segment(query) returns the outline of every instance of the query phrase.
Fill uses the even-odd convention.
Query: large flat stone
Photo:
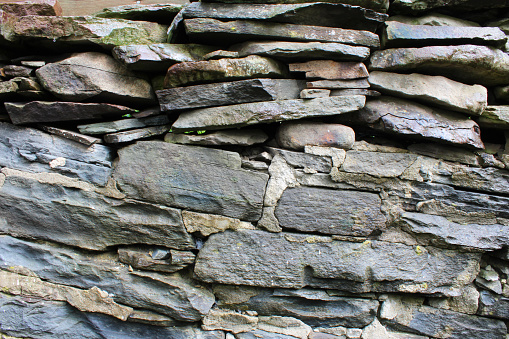
[[[347,4],[355,6],[360,6],[366,8],[385,12],[389,7],[389,0],[330,0],[329,3],[338,3]],[[290,4],[305,3],[309,2],[309,0],[251,0],[250,3],[263,4]],[[244,3],[244,0],[207,0],[203,2],[212,3],[224,3],[233,4]]]
[[[59,0],[39,0],[37,1],[27,1],[5,2],[0,4],[0,10],[10,14],[18,17],[30,15],[43,16],[62,16],[62,9],[58,1]]]
[[[132,4],[106,8],[101,11],[94,14],[95,17],[124,19],[128,20],[156,22],[167,26],[185,6],[184,4],[163,3],[157,4],[143,4],[135,3],[137,4]]]
[[[302,234],[280,233],[271,233],[253,230],[232,232],[228,231],[211,236],[199,253],[195,267],[195,273],[198,279],[208,282],[266,287],[301,288],[306,286],[337,289],[356,293],[367,292],[403,292],[433,294],[438,293],[453,295],[458,293],[456,287],[470,283],[477,274],[480,253],[463,253],[429,247],[416,249],[407,245],[374,241],[359,243],[336,241],[329,237]],[[225,244],[235,244],[235,246],[225,246]]]
[[[464,27],[442,26],[418,25],[411,25],[395,21],[389,21],[385,23],[385,28],[381,37],[382,45],[386,48],[411,47],[433,46],[442,45],[463,45],[467,44],[478,45],[486,45],[500,48],[505,45],[507,38],[504,32],[497,27]]]
[[[8,123],[0,123],[0,167],[8,167],[14,169],[32,172],[54,172],[103,186],[107,183],[112,171],[113,161],[116,156],[114,151],[106,146],[95,144],[89,147],[79,143],[30,128],[19,127]]]
[[[313,60],[302,63],[293,63],[289,65],[290,72],[296,72],[305,74],[306,79],[320,79],[337,80],[354,79],[365,78],[369,76],[366,66],[362,63],[352,62],[337,62],[329,60]]]
[[[257,55],[269,57],[285,61],[302,61],[316,59],[327,59],[347,61],[350,60],[356,60],[360,61],[366,59],[370,54],[370,48],[361,46],[352,46],[340,43],[314,42],[298,42],[276,41],[266,41],[262,42],[256,41],[247,41],[230,47],[239,53],[240,56]]]
[[[230,105],[243,103],[276,100],[297,99],[301,90],[305,87],[305,82],[291,79],[250,79],[245,80],[190,86],[172,88],[156,91],[162,112],[171,111],[186,110],[205,107]]]
[[[267,123],[313,117],[337,115],[358,110],[364,106],[365,100],[365,96],[344,96],[342,97],[307,99],[284,100],[242,104],[193,110],[182,113],[172,127],[175,130],[196,130],[223,129],[263,123]]]
[[[164,83],[165,88],[181,87],[199,83],[237,80],[249,78],[282,78],[286,77],[288,71],[286,66],[274,60],[258,56],[252,55],[247,57],[238,59],[224,59],[194,62],[183,62],[173,66],[168,69]]]
[[[292,121],[281,124],[276,133],[276,139],[280,147],[296,150],[303,150],[307,146],[317,146],[332,147],[342,149],[350,149],[354,145],[355,139],[355,133],[352,128],[339,124],[322,123],[318,122],[302,121]]]
[[[248,40],[279,40],[333,42],[351,45],[371,47],[375,48],[380,46],[379,37],[375,34],[368,31],[363,31],[347,29],[328,27],[288,24],[282,23],[262,22],[251,20],[238,20],[225,22],[213,19],[203,18],[198,18],[194,19],[185,19],[184,22],[188,36],[194,42],[201,42],[225,45]]]
[[[483,113],[478,119],[478,122],[481,127],[501,129],[509,129],[509,106],[503,105],[495,105],[491,106],[488,106]]]
[[[69,101],[100,100],[105,100],[110,103],[148,105],[155,101],[155,96],[149,82],[128,71],[125,66],[108,55],[96,52],[76,53],[68,58],[58,62],[49,64],[40,68],[36,71],[37,77],[44,88],[62,100]]]
[[[285,23],[304,25],[336,27],[363,30],[374,32],[380,24],[384,22],[388,16],[385,14],[378,13],[361,7],[342,4],[326,3],[282,4],[273,5],[267,4],[221,4],[215,3],[195,2],[186,7],[183,13],[185,18],[211,18],[221,20],[262,20]]]
[[[370,70],[378,70],[400,72],[415,72],[441,75],[461,82],[479,84],[487,86],[509,84],[509,55],[497,49],[491,47],[470,45],[461,45],[457,46],[437,46],[417,48],[400,48],[375,51],[372,55],[370,61]]]
[[[249,221],[256,221],[260,218],[264,192],[268,178],[266,174],[253,172],[240,169],[240,156],[236,153],[199,147],[146,141],[119,150],[120,160],[114,175],[120,188],[129,196],[139,198],[160,204],[184,208],[201,212],[222,215]]]
[[[104,141],[108,143],[120,143],[129,142],[152,137],[162,135],[166,133],[171,130],[171,125],[167,124],[168,125],[162,125],[146,127],[132,130],[124,131],[113,133],[108,134],[104,136]]]
[[[381,212],[381,199],[377,194],[355,191],[345,191],[306,187],[286,188],[275,210],[275,215],[283,229],[295,230],[310,233],[335,234],[353,236],[367,236],[376,231],[385,230],[386,218]]]
[[[488,96],[487,89],[480,85],[468,85],[457,82],[441,76],[432,76],[419,74],[415,73],[411,74],[401,74],[389,72],[384,72],[374,71],[369,74],[369,80],[371,87],[385,94],[396,96],[419,101],[447,109],[464,113],[471,115],[481,115],[484,110],[487,106]]]
[[[155,116],[151,116],[144,118],[139,118],[123,119],[114,121],[104,122],[82,125],[78,125],[77,127],[81,133],[92,135],[111,133],[150,126],[157,126],[162,125],[169,124],[169,118],[165,115],[157,115]]]

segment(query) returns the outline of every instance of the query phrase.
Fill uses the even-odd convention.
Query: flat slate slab
[[[197,2],[192,2],[183,12],[184,18],[209,18],[221,20],[260,20],[303,25],[335,27],[363,30],[374,32],[378,27],[382,23],[386,20],[388,16],[362,7],[336,3],[325,3],[321,2],[298,4],[278,4],[274,5],[268,4],[228,4]]]
[[[339,80],[354,79],[365,78],[369,76],[366,66],[362,63],[358,62],[340,62],[329,60],[314,60],[305,62],[288,64],[290,72],[304,72],[306,79],[316,79]]]
[[[329,3],[339,3],[352,5],[385,12],[389,7],[389,0],[330,0]],[[250,3],[261,4],[289,4],[308,3],[310,0],[251,0]],[[233,4],[244,3],[244,0],[207,0],[202,2],[213,3],[222,3]]]
[[[365,79],[358,79],[336,80],[323,80],[311,81],[307,82],[307,88],[314,89],[332,89],[330,90],[339,89],[369,89],[370,85],[367,78]]]
[[[119,120],[107,122],[93,123],[95,124],[78,125],[77,127],[81,133],[92,135],[97,135],[117,132],[127,130],[141,128],[149,126],[169,124],[169,118],[165,115],[159,115],[155,116],[151,116],[146,118],[142,118],[136,119],[137,118]]]
[[[147,141],[138,143],[119,150],[120,160],[114,175],[121,190],[131,197],[151,201],[159,204],[180,207],[201,212],[216,214],[249,221],[257,221],[261,216],[265,187],[268,180],[268,175],[241,169],[241,161],[238,153],[193,146],[180,145],[154,141]]]
[[[265,79],[261,78],[227,82],[172,88],[156,91],[156,94],[159,100],[161,111],[166,112],[216,106],[221,106],[252,102],[293,99],[299,98],[299,93],[305,86],[305,82],[291,79]]]
[[[252,20],[238,20],[225,22],[213,19],[203,18],[198,18],[194,19],[184,19],[187,34],[191,41],[227,45],[248,40],[279,40],[333,42],[351,45],[371,47],[376,48],[380,46],[379,36],[371,32],[329,27],[299,25],[256,21]]]
[[[430,0],[426,1],[418,0],[395,0],[391,5],[391,7],[395,12],[408,13],[415,15],[419,15],[420,13],[432,10],[438,10],[443,9],[467,11],[477,11],[485,9],[502,8],[509,7],[507,0],[487,0],[483,1],[473,0],[452,0],[445,2],[441,0]]]
[[[234,129],[230,130],[224,130],[200,135],[169,133],[164,138],[165,142],[181,144],[209,146],[227,145],[248,146],[263,143],[269,139],[268,135],[262,129]]]
[[[132,4],[120,6],[105,8],[101,11],[94,14],[95,17],[123,19],[137,21],[146,21],[155,22],[166,25],[170,24],[175,17],[185,6],[184,4],[161,3],[159,4]]]
[[[337,115],[358,110],[365,106],[365,96],[343,96],[343,97],[307,99],[284,100],[242,104],[193,110],[181,113],[177,121],[173,124],[172,129],[176,131],[198,130],[221,129],[231,128],[263,123],[267,123],[305,118],[322,116]]]
[[[371,55],[369,68],[371,71],[376,70],[398,72],[415,72],[440,75],[445,76],[451,79],[471,84],[479,84],[488,86],[509,84],[509,55],[499,50],[492,47],[471,45],[461,45],[457,46],[437,46],[417,48],[399,48],[376,51]]]
[[[117,143],[128,142],[143,139],[149,138],[150,137],[162,135],[168,132],[171,128],[171,124],[166,124],[164,125],[153,126],[124,131],[107,134],[103,137],[106,143]]]
[[[491,128],[505,129],[509,129],[509,106],[505,105],[491,105],[486,108],[482,115],[478,119],[479,126]]]
[[[235,232],[228,231],[212,235],[199,252],[195,266],[196,277],[200,280],[213,283],[300,289],[306,286],[337,289],[356,293],[369,292],[404,292],[429,294],[440,293],[447,295],[458,293],[457,288],[472,281],[477,274],[480,254],[421,247],[417,250],[412,246],[376,241],[367,241],[363,243],[356,243],[334,240],[329,237],[302,234],[284,233],[272,233],[256,230],[240,230]],[[235,244],[235,246],[225,246],[225,244]]]

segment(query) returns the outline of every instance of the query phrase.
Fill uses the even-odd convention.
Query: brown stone
[[[355,141],[355,133],[353,129],[347,126],[336,124],[331,124],[312,122],[305,122],[297,121],[282,124],[277,133],[276,137],[279,145],[285,148],[296,150],[303,150],[305,146],[325,146],[346,149],[351,149]]]
[[[32,0],[30,1],[24,1],[1,3],[0,6],[0,10],[18,17],[30,15],[47,16],[62,16],[62,9],[58,1],[59,0]]]
[[[315,60],[302,63],[295,63],[289,64],[290,72],[304,72],[307,79],[320,79],[337,80],[354,79],[365,78],[369,76],[366,66],[362,63],[354,62],[339,62],[328,60]]]
[[[317,81],[307,82],[307,87],[313,89],[321,89],[319,88],[326,89],[369,89],[370,85],[367,79],[355,79],[351,80],[321,80]]]

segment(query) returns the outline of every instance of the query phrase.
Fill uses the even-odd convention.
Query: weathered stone
[[[372,128],[390,133],[402,134],[418,138],[439,141],[451,144],[455,144],[479,148],[485,148],[480,137],[480,130],[478,124],[461,114],[428,107],[423,105],[402,99],[382,96],[382,97],[368,101],[363,109],[352,118],[355,123],[365,124]],[[339,122],[344,122],[340,117]]]
[[[0,4],[0,10],[10,14],[18,17],[30,15],[43,16],[62,16],[62,9],[58,1],[59,0],[30,0],[32,1],[27,1],[5,2]]]
[[[114,18],[139,21],[144,21],[157,22],[166,25],[171,22],[174,18],[186,5],[180,4],[174,4],[170,3],[166,4],[160,3],[162,4],[133,4],[106,8],[101,11],[94,14],[95,17],[108,18]]]
[[[175,131],[221,129],[245,126],[255,124],[268,123],[314,117],[334,115],[355,111],[361,109],[365,103],[365,96],[346,96],[340,97],[308,99],[284,100],[242,104],[220,107],[216,107],[193,110],[182,113],[171,128]]]
[[[369,76],[366,66],[362,63],[352,62],[339,62],[328,60],[314,60],[302,63],[295,63],[289,64],[289,68],[290,72],[304,72],[306,79],[322,79],[341,80],[365,78]]]
[[[258,324],[258,318],[251,316],[238,313],[234,311],[217,309],[212,309],[203,319],[202,329],[207,330],[224,330],[229,331],[234,333],[247,332],[256,329]]]
[[[179,145],[156,141],[152,142],[146,141],[119,150],[120,161],[116,169],[115,176],[120,188],[129,196],[151,201],[161,204],[189,209],[206,213],[222,215],[249,221],[256,221],[260,218],[264,191],[268,178],[266,174],[248,171],[240,169],[241,160],[237,153],[192,146]]]
[[[356,6],[360,6],[366,8],[385,12],[389,7],[389,1],[385,0],[331,0],[327,2],[334,3],[339,3],[351,5]],[[309,0],[251,0],[250,3],[263,4],[289,4],[304,3],[309,2]],[[207,0],[203,2],[218,3],[230,3],[228,4],[244,3],[244,0]]]
[[[479,303],[479,297],[480,295],[475,286],[472,284],[464,287],[460,295],[456,297],[448,298],[429,298],[429,305],[436,308],[440,308],[462,313],[469,314],[476,314],[478,309]]]
[[[443,159],[448,161],[457,162],[464,164],[473,166],[478,167],[480,166],[478,158],[476,154],[472,151],[457,147],[454,147],[445,145],[441,145],[433,143],[421,143],[419,144],[413,144],[408,146],[408,150],[415,153],[439,159]]]
[[[450,16],[440,13],[431,13],[426,15],[418,17],[405,16],[401,15],[392,16],[390,17],[391,21],[395,21],[400,22],[405,24],[416,25],[442,26],[463,27],[480,27],[480,24],[473,21],[466,20]],[[486,25],[489,26],[494,26],[492,25]]]
[[[353,129],[345,125],[302,121],[288,122],[281,125],[278,130],[276,136],[279,145],[282,147],[295,150],[303,150],[305,146],[323,146],[334,147],[344,149],[350,149],[355,141],[355,133]]]
[[[266,163],[262,161],[248,160],[242,159],[242,168],[255,170],[265,172],[269,171],[268,170],[269,165]]]
[[[473,339],[488,339],[503,338],[506,334],[506,326],[503,321],[468,315],[451,311],[439,309],[427,306],[419,306],[403,303],[394,298],[384,302],[381,309],[381,317],[383,322],[399,329],[436,338],[452,338],[457,339],[464,338],[466,334]]]
[[[269,167],[270,178],[267,185],[264,200],[264,206],[276,207],[278,201],[286,188],[297,186],[297,182],[293,168],[288,165],[284,153],[280,154],[276,154],[273,159]],[[281,229],[277,224],[277,231],[280,233]],[[266,210],[267,213],[275,211]],[[275,216],[273,216],[274,220]]]
[[[83,103],[51,101],[33,101],[25,103],[20,103],[6,102],[5,106],[13,124],[22,124],[38,122],[70,121],[83,120],[98,120],[113,116],[119,117],[126,114],[134,113],[135,110],[125,106],[102,103]]]
[[[284,4],[278,4],[274,5],[266,4],[218,4],[199,2],[191,4],[184,9],[184,18],[210,18],[222,20],[260,20],[303,25],[337,27],[375,32],[379,25],[387,19],[387,15],[375,12],[361,7],[342,4],[326,3]]]
[[[369,82],[373,88],[385,94],[411,99],[438,106],[447,109],[473,115],[481,115],[487,106],[488,96],[487,89],[479,85],[466,85],[441,76],[432,76],[413,73],[414,74],[400,74],[396,73],[375,71],[369,74]]]
[[[509,304],[508,299],[495,294],[484,290],[480,292],[479,304],[479,308],[478,315],[485,316],[505,320],[509,319]]]
[[[357,95],[361,95],[373,97],[377,97],[381,95],[381,93],[377,91],[365,89],[338,89],[334,90],[331,90],[330,96],[342,96]]]
[[[40,128],[44,131],[61,137],[81,143],[87,146],[91,146],[97,143],[102,143],[102,139],[92,137],[90,136],[81,134],[73,131],[67,130],[62,129],[49,126],[41,126]]]
[[[222,232],[229,229],[231,230],[248,229],[254,229],[254,226],[250,223],[241,221],[237,219],[225,217],[224,216],[199,213],[187,211],[183,211],[182,214],[184,225],[189,233],[193,233],[197,232],[206,237],[212,234]]]
[[[63,138],[53,136],[35,129],[18,127],[8,123],[0,123],[0,166],[31,172],[55,172],[103,186],[107,183],[112,171],[113,161],[115,157],[114,151],[108,147],[96,144],[89,147]],[[56,158],[61,160],[58,166],[51,165]]]
[[[156,259],[152,257],[150,253],[154,253],[158,249],[151,249],[136,247],[130,247],[126,248],[118,248],[119,261],[137,269],[173,273],[182,269],[194,263],[195,255],[189,251],[178,251],[174,250],[168,251],[169,258],[161,259]]]
[[[274,213],[283,229],[295,230],[308,233],[336,234],[354,236],[367,236],[376,231],[381,231],[385,229],[386,218],[381,212],[381,201],[378,195],[372,193],[353,191],[339,191],[320,188],[300,187],[285,190]]]
[[[171,125],[161,125],[159,126],[155,126],[132,130],[114,133],[108,134],[104,136],[105,142],[110,143],[117,143],[128,142],[147,138],[164,134],[168,132],[171,128]]]
[[[381,39],[382,45],[386,48],[411,47],[417,47],[443,45],[463,45],[467,44],[478,45],[490,45],[496,47],[501,47],[505,45],[507,38],[504,32],[497,27],[463,27],[441,26],[419,25],[411,25],[395,21],[387,21]]]
[[[286,66],[274,60],[267,58],[254,55],[239,59],[226,59],[192,62],[183,62],[170,67],[167,72],[164,84],[165,88],[179,87],[198,83],[209,82],[213,82],[251,78],[267,77],[272,78],[284,78],[287,73]]]
[[[273,316],[263,316],[259,318],[258,328],[263,331],[274,333],[278,333],[291,336],[302,339],[307,339],[312,330],[310,326],[297,319],[289,317]]]
[[[415,14],[435,9],[446,9],[466,11],[473,11],[492,8],[500,8],[509,7],[509,3],[505,0],[489,0],[480,2],[476,0],[453,0],[445,2],[438,0],[396,0],[391,4],[391,8],[398,12],[410,13]]]
[[[203,60],[215,60],[225,58],[238,58],[240,57],[238,52],[234,51],[219,50],[215,50],[215,51],[209,53],[204,56],[203,55]]]
[[[410,72],[429,73],[444,76],[461,82],[479,84],[486,86],[509,84],[509,55],[497,49],[491,47],[470,45],[460,45],[458,46],[437,46],[417,48],[399,48],[380,51],[376,51],[371,55],[370,70],[377,70],[401,72]]]
[[[19,89],[19,87],[15,82],[11,80],[12,81],[0,81],[0,100],[7,100],[11,99],[15,96]]]
[[[171,143],[190,145],[214,146],[223,145],[229,145],[248,146],[256,144],[260,144],[264,142],[269,138],[266,133],[259,129],[236,129],[234,130],[227,130],[204,134],[197,135],[170,133],[166,134],[164,141]]]
[[[154,102],[155,96],[150,85],[146,80],[139,78],[133,73],[129,71],[120,63],[107,54],[93,52],[79,53],[61,61],[44,66],[36,71],[37,76],[43,87],[60,99],[68,101],[99,100],[105,100],[112,103],[146,105]]]
[[[269,332],[260,330],[261,329],[257,329],[252,331],[239,333],[235,335],[235,339],[257,339],[261,338],[266,339],[294,339],[297,337],[282,334],[274,333]]]
[[[274,155],[280,155],[286,162],[286,163],[295,168],[302,168],[317,172],[325,173],[329,173],[332,168],[332,164],[331,160],[323,156],[299,152],[295,152],[281,149],[274,148],[270,148],[269,152]]]
[[[348,45],[372,47],[376,48],[380,46],[379,38],[376,34],[366,31],[362,31],[330,27],[313,26],[243,20],[239,20],[223,22],[218,20],[205,18],[184,19],[186,31],[191,41],[196,42],[203,42],[224,45],[230,45],[234,43],[249,40],[279,40],[302,41],[313,41],[343,43]]]
[[[352,60],[362,61],[369,57],[370,51],[369,47],[358,46],[354,46],[338,43],[314,42],[300,42],[268,41],[262,42],[256,41],[249,41],[234,45],[230,48],[239,52],[239,56],[257,55],[269,57],[285,61],[296,61],[314,59],[328,59],[345,61]]]
[[[166,112],[170,111],[183,110],[215,106],[221,106],[252,102],[292,99],[298,99],[300,90],[305,87],[305,82],[291,79],[249,79],[245,80],[208,84],[172,88],[156,91],[157,96],[159,100],[161,111]]]
[[[113,48],[112,53],[115,58],[128,66],[129,70],[140,71],[156,71],[160,72],[165,71],[172,65],[176,63],[198,61],[202,60],[205,55],[215,50],[214,47],[196,44],[173,44],[161,43],[159,44],[132,45],[118,46]]]
[[[354,80],[321,80],[317,81],[307,82],[307,87],[312,88],[337,89],[366,89],[370,87],[370,85],[367,79],[356,79]]]
[[[458,292],[456,288],[471,282],[477,273],[480,254],[474,253],[464,253],[428,247],[416,249],[407,245],[374,241],[355,243],[334,240],[328,237],[286,233],[271,233],[260,231],[240,231],[234,232],[228,231],[211,236],[199,253],[195,267],[195,274],[200,280],[219,283],[269,287],[300,288],[307,286],[338,289],[355,293],[377,291],[382,291],[454,295]],[[237,246],[223,246],[229,243]]]
[[[488,106],[483,113],[477,120],[480,126],[490,128],[505,129],[509,129],[509,106]]]
[[[502,295],[503,291],[501,281],[497,280],[495,281],[491,281],[481,278],[483,277],[478,276],[475,280],[476,285],[478,285],[481,289],[490,291],[496,294],[497,295]]]
[[[145,127],[155,125],[164,125],[169,123],[169,118],[165,115],[159,115],[157,116],[152,116],[145,118],[135,119],[125,119],[113,121],[82,125],[78,125],[77,127],[81,133],[93,135],[111,133],[126,130]]]
[[[346,155],[346,150],[340,149],[333,147],[311,146],[304,146],[304,152],[307,153],[322,156],[326,156],[331,158],[333,167],[340,167],[343,163],[345,159]]]
[[[307,99],[320,98],[329,97],[331,92],[330,90],[326,89],[303,89],[300,93],[300,98],[303,99]]]
[[[33,69],[28,67],[15,65],[7,65],[2,68],[2,72],[4,76],[10,78],[17,77],[29,77],[32,75]]]

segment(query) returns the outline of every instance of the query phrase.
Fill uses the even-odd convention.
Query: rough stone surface
[[[337,89],[366,89],[370,87],[370,85],[367,79],[357,79],[353,80],[322,80],[307,82],[307,88],[317,88],[332,89],[330,90]]]
[[[393,9],[400,12],[417,14],[423,12],[436,9],[450,9],[454,10],[460,9],[463,11],[473,11],[491,8],[498,8],[509,7],[509,3],[505,0],[500,1],[498,0],[489,0],[480,2],[475,0],[453,0],[445,2],[438,0],[396,0],[391,5],[391,9]]]
[[[156,91],[157,96],[159,100],[161,111],[166,112],[216,106],[221,106],[252,102],[292,99],[297,99],[301,90],[305,87],[305,83],[301,81],[289,79],[250,79],[244,80],[200,85],[172,88]]]
[[[98,100],[106,100],[110,103],[147,105],[154,102],[155,96],[149,83],[128,70],[120,63],[108,55],[94,52],[77,53],[64,60],[44,66],[36,71],[37,76],[43,87],[62,100],[71,101],[81,101],[89,99]]]
[[[363,107],[365,103],[365,96],[344,96],[346,97],[287,100],[241,104],[229,106],[208,108],[193,110],[182,113],[172,127],[174,131],[221,129],[245,126],[255,124],[277,122],[312,117],[335,115],[355,111]]]
[[[212,309],[203,319],[202,329],[207,330],[224,330],[236,333],[244,332],[248,332],[257,328],[258,322],[258,318],[251,316],[238,313],[234,311],[217,309]]]
[[[18,17],[30,15],[43,16],[62,16],[62,9],[58,1],[59,0],[39,0],[33,1],[25,1],[9,2],[0,4],[0,10],[10,14]]]
[[[495,294],[484,290],[480,292],[479,305],[479,309],[478,314],[484,316],[505,320],[509,319],[509,303],[507,298]]]
[[[117,143],[128,142],[165,134],[171,129],[171,125],[167,125],[153,126],[144,128],[126,131],[108,134],[104,136],[105,142],[110,143]]]
[[[223,22],[218,20],[206,18],[197,18],[195,19],[185,19],[184,22],[188,36],[194,42],[203,42],[210,43],[209,41],[222,45],[249,40],[279,40],[302,41],[313,41],[343,43],[348,45],[372,47],[376,48],[380,46],[379,37],[375,34],[367,31],[363,31],[329,27],[301,25],[243,20],[239,20]]]
[[[362,95],[372,97],[376,97],[381,95],[381,93],[377,91],[365,89],[338,89],[334,90],[331,90],[330,96],[339,96],[358,95]]]
[[[173,273],[178,271],[194,263],[195,255],[189,251],[165,250],[161,250],[158,248],[147,249],[146,247],[124,247],[118,249],[119,261],[137,269]],[[168,254],[160,259],[154,254],[162,252]]]
[[[240,158],[237,153],[192,146],[179,145],[154,141],[138,142],[137,144],[119,150],[120,160],[114,175],[121,190],[125,191],[128,196],[135,197],[171,206],[180,207],[207,213],[222,215],[249,221],[256,221],[260,218],[264,191],[268,178],[266,174],[252,172],[240,169]],[[145,154],[141,159],[138,154]]]
[[[302,339],[307,339],[312,330],[310,326],[297,319],[289,317],[273,316],[263,316],[259,318],[258,328],[263,331],[274,333],[278,333],[291,336]]]
[[[294,63],[289,65],[290,72],[304,72],[306,79],[326,79],[339,80],[365,78],[369,76],[366,66],[362,63],[350,62],[337,62],[329,60],[313,60],[302,63]]]
[[[228,145],[248,146],[265,142],[269,138],[267,134],[260,129],[237,129],[233,130],[224,130],[211,133],[197,135],[170,133],[166,134],[164,141],[171,143],[191,145],[211,146]]]
[[[385,12],[389,7],[389,1],[387,0],[330,0],[329,3],[338,3],[347,4],[355,6],[360,6],[366,8]],[[290,4],[305,3],[309,0],[251,0],[250,3],[261,4],[283,4]],[[203,2],[218,3],[226,3],[233,4],[244,3],[243,0],[208,0]]]
[[[509,129],[509,106],[501,105],[495,106],[488,106],[481,116],[478,120],[479,125],[483,127],[492,128],[505,129]]]
[[[416,17],[407,16],[399,15],[391,16],[391,21],[395,21],[400,22],[405,24],[418,25],[443,26],[464,27],[480,27],[480,24],[472,21],[466,20],[461,19],[447,15],[439,13],[431,13],[422,16]]]
[[[433,143],[420,143],[418,144],[413,144],[408,147],[408,150],[415,153],[439,159],[443,159],[448,161],[457,162],[464,164],[469,165],[476,167],[480,167],[478,156],[472,151],[461,148],[444,145],[440,145]]]
[[[431,76],[413,73],[414,74],[401,74],[389,72],[380,72],[376,71],[370,73],[369,80],[371,87],[385,94],[415,100],[434,105],[447,109],[473,115],[481,115],[487,106],[488,96],[487,89],[479,85],[466,85],[441,76]]]
[[[106,8],[101,11],[94,14],[95,17],[108,18],[114,18],[138,21],[144,21],[159,22],[157,23],[168,25],[174,18],[186,5],[169,3],[167,4],[133,4]]]
[[[179,87],[198,83],[245,79],[246,78],[257,78],[261,77],[276,78],[284,78],[288,72],[285,65],[268,58],[253,55],[239,59],[224,59],[194,62],[185,62],[177,64],[169,68],[164,83],[165,88]]]
[[[461,292],[460,296],[449,298],[429,298],[429,305],[436,308],[440,308],[462,313],[469,314],[476,314],[479,306],[479,300],[480,294],[476,288],[473,284],[464,287]]]
[[[295,152],[281,149],[273,148],[269,148],[269,152],[274,155],[280,155],[286,162],[286,163],[295,168],[303,168],[318,172],[325,173],[330,173],[333,165],[332,161],[322,155],[309,154],[300,152]]]
[[[305,89],[300,92],[300,98],[303,99],[307,99],[320,98],[329,97],[331,92],[331,90],[325,89]]]
[[[165,115],[158,115],[145,118],[135,119],[125,119],[108,122],[104,122],[77,126],[81,133],[93,135],[111,133],[132,129],[145,127],[155,125],[164,125],[169,123],[169,118]]]
[[[261,231],[228,231],[211,236],[199,253],[195,267],[195,274],[200,280],[220,283],[270,287],[301,288],[306,286],[338,289],[353,292],[387,291],[395,292],[456,294],[455,288],[471,282],[477,273],[480,255],[475,253],[463,253],[438,249],[430,247],[417,250],[411,246],[374,241],[367,241],[363,243],[354,243],[342,241],[335,241],[328,237],[283,233],[269,233]],[[233,243],[237,246],[224,246],[225,243]]]
[[[370,70],[378,70],[400,72],[415,72],[441,75],[461,82],[479,84],[486,86],[509,84],[509,55],[497,49],[490,47],[470,45],[460,45],[458,46],[437,46],[417,48],[399,48],[376,51],[371,55],[370,62]]]
[[[53,127],[49,126],[42,126],[41,129],[49,133],[71,140],[81,143],[87,146],[91,146],[97,143],[101,143],[102,141],[101,139],[82,134],[72,131]]]
[[[222,232],[229,229],[231,230],[248,229],[254,229],[254,226],[250,223],[241,221],[237,219],[225,217],[220,215],[213,215],[193,212],[187,211],[183,211],[182,214],[184,225],[189,233],[193,233],[197,232],[206,237],[212,234]]]

